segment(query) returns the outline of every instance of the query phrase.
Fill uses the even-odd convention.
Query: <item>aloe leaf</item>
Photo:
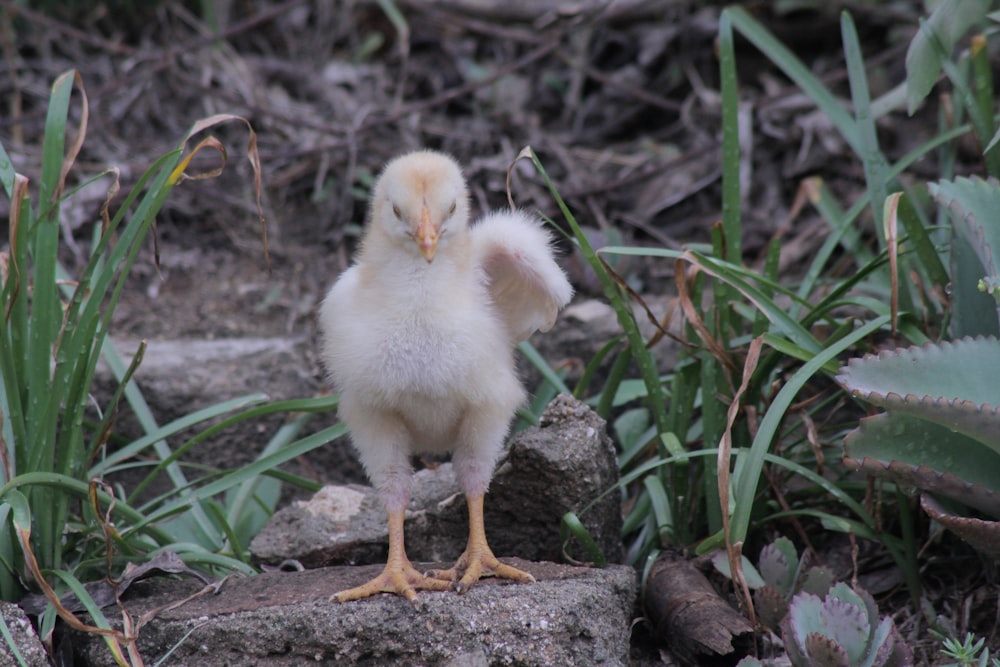
[[[872,634],[871,643],[868,653],[864,661],[859,663],[860,667],[871,667],[874,665],[885,665],[893,652],[895,641],[895,626],[891,617],[885,616],[881,621]]]
[[[953,180],[928,184],[929,193],[940,203],[949,207],[952,212],[954,232],[953,236],[954,252],[953,264],[956,270],[953,285],[957,305],[963,305],[971,311],[983,311],[978,319],[987,316],[987,323],[991,324],[990,332],[996,332],[1000,302],[1000,225],[995,224],[997,211],[1000,207],[1000,186],[994,181],[961,177]],[[995,301],[978,295],[980,291],[986,291]]]
[[[805,653],[806,649],[805,641],[807,636],[814,633],[822,633],[824,628],[822,614],[822,600],[818,597],[809,593],[800,593],[793,598],[788,615],[783,623],[783,639],[786,645],[786,649],[791,653],[793,648],[788,644],[793,644],[800,652]]]
[[[799,664],[807,664],[813,667],[850,667],[849,657],[846,650],[833,639],[819,633],[813,633],[806,638],[805,645],[808,661]]]
[[[760,574],[767,583],[773,586],[787,596],[793,589],[799,566],[799,558],[794,546],[788,538],[778,537],[775,541],[764,546],[761,550],[759,561]]]
[[[977,441],[937,424],[910,416],[890,413],[863,419],[859,428],[851,432],[845,439],[845,462],[848,466],[861,469],[868,473],[890,478],[902,485],[913,487],[951,498],[991,514],[1000,516],[1000,456]]]
[[[865,600],[854,590],[847,583],[841,582],[832,587],[827,595],[827,599],[838,599],[855,606],[865,611],[865,617],[867,623],[869,618]]]
[[[916,34],[910,44],[906,56],[908,110],[911,115],[932,89],[941,70],[941,63],[937,48],[943,48],[946,53],[950,53],[956,42],[966,31],[985,17],[991,3],[987,0],[942,0],[927,20],[923,29]],[[936,38],[938,45],[933,44]]]
[[[922,493],[921,500],[921,506],[931,519],[939,523],[963,539],[981,553],[991,558],[1000,558],[1000,522],[954,515],[946,511],[944,507],[930,496]]]
[[[1000,335],[1000,321],[994,300],[987,294],[977,289],[978,283],[983,277],[985,270],[977,258],[976,250],[970,240],[956,233],[952,239],[950,258],[952,274],[952,318],[950,326],[950,333],[956,337],[982,335]]]
[[[994,180],[987,180],[977,177],[958,177],[951,181],[942,181],[927,184],[930,194],[940,203],[948,206],[955,214],[956,220],[963,220],[975,235],[972,240],[980,241],[984,244],[976,246],[978,257],[988,270],[995,273],[1000,265],[1000,228],[995,224],[997,208],[1000,204],[1000,185]]]
[[[837,379],[852,395],[889,410],[914,415],[937,423],[981,441],[1000,453],[1000,371],[1000,339],[979,337],[884,352],[850,360]]]
[[[781,620],[787,615],[789,608],[789,603],[779,590],[770,585],[766,585],[753,591],[753,605],[757,615],[764,627],[772,631],[779,630]]]
[[[832,590],[823,604],[822,613],[826,628],[824,633],[837,645],[845,651],[850,665],[857,665],[864,656],[870,629],[866,611],[863,607],[836,596]]]
[[[768,583],[760,572],[746,556],[741,554],[740,556],[743,575],[748,587],[753,590],[763,589]],[[724,550],[717,550],[712,557],[712,563],[716,570],[727,578],[732,579],[732,574],[728,556]]]

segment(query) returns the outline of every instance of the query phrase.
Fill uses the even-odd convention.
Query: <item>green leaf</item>
[[[863,419],[858,429],[851,432],[844,440],[845,455],[854,460],[868,473],[890,478],[898,483],[949,497],[992,514],[1000,510],[1000,454],[974,439],[936,423],[905,414],[886,413]],[[980,485],[983,491],[978,491],[969,485]]]
[[[763,576],[747,557],[741,554],[741,564],[745,581],[750,589],[755,590],[764,587],[767,583]],[[727,578],[732,579],[731,567],[727,553],[723,550],[717,550],[712,557],[712,563],[716,570]]]
[[[724,10],[720,18],[719,25],[719,57],[722,103],[722,180],[723,186],[722,225],[726,247],[725,260],[736,263],[742,262],[741,243],[741,186],[740,182],[741,160],[739,129],[739,106],[737,78],[731,19],[729,10]]]
[[[547,382],[553,386],[558,392],[568,394],[572,393],[558,373],[552,368],[532,344],[528,340],[518,343],[517,348],[525,357],[539,372]]]
[[[27,499],[24,494],[14,488],[4,493],[0,498],[4,503],[10,507],[11,513],[11,520],[16,530],[31,532],[31,510]]]
[[[837,378],[838,382],[855,396],[885,409],[931,421],[980,441],[1000,453],[1000,371],[1000,340],[993,338],[968,339],[888,351],[858,359],[852,359]]]
[[[149,523],[153,523],[179,512],[186,510],[199,501],[224,492],[257,476],[346,434],[346,427],[340,422],[299,440],[272,454],[264,456],[249,464],[233,470],[222,477],[193,490],[188,494],[171,501],[160,507],[138,524],[134,529],[143,528]]]
[[[849,12],[845,11],[841,13],[841,28],[852,99],[855,109],[855,123],[861,150],[858,154],[863,161],[871,210],[877,229],[881,229],[883,216],[882,207],[888,193],[888,179],[886,175],[886,162],[879,145],[874,118],[871,112],[870,95],[864,61],[857,33]]]
[[[787,597],[793,591],[799,569],[800,561],[798,554],[792,542],[787,538],[782,536],[762,548],[759,559],[759,568],[762,576],[766,582],[774,587]]]
[[[0,616],[0,636],[3,640],[3,644],[8,652],[10,657],[16,660],[16,664],[22,667],[27,667],[29,663],[25,660],[20,651],[7,623],[7,619],[3,616]],[[23,629],[19,629],[19,634],[23,633]]]
[[[814,375],[829,361],[859,341],[887,324],[889,317],[882,316],[867,323],[843,338],[825,348],[788,378],[772,402],[760,423],[747,457],[740,457],[733,479],[735,508],[731,522],[731,541],[736,542],[745,540],[749,529],[751,514],[755,505],[754,500],[759,483],[764,461],[771,443],[776,439],[781,423],[797,394]]]
[[[606,557],[589,532],[580,520],[576,513],[572,512],[568,512],[562,518],[562,530],[563,538],[567,539],[571,536],[576,538],[583,547],[591,561],[598,567],[604,567],[608,564]]]
[[[829,119],[856,153],[862,155],[861,145],[854,120],[845,109],[841,101],[835,97],[825,85],[812,73],[808,67],[743,8],[738,6],[732,6],[725,10],[735,30],[741,34],[762,52],[777,66],[808,96],[815,102],[817,106]]]
[[[954,327],[956,335],[1000,334],[1000,263],[1000,225],[996,225],[996,213],[1000,208],[1000,186],[994,181],[985,181],[981,179],[960,177],[953,180],[928,184],[929,191],[936,201],[950,208],[953,224],[952,259],[954,273],[952,281],[955,315]]]
[[[991,4],[989,0],[942,0],[910,43],[906,56],[908,112],[912,115],[932,89],[941,70],[941,62],[938,52],[938,47],[950,54],[959,38],[984,18]],[[934,40],[940,45],[936,47]]]
[[[674,531],[674,521],[669,500],[661,479],[656,476],[651,475],[644,478],[643,483],[652,504],[653,513],[656,521],[657,530],[660,536],[661,545],[669,545]]]

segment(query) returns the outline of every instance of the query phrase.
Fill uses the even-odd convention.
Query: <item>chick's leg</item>
[[[378,411],[366,405],[358,403],[350,393],[343,393],[339,413],[351,429],[353,443],[368,474],[384,503],[388,514],[389,542],[388,558],[384,569],[377,577],[360,586],[337,593],[331,599],[341,602],[366,598],[381,592],[395,593],[414,603],[418,603],[416,590],[448,590],[448,583],[428,578],[414,569],[405,552],[404,535],[405,510],[409,500],[412,470],[409,461],[409,436],[404,424],[393,414]]]
[[[427,576],[446,582],[450,582],[459,593],[464,593],[482,577],[493,576],[528,583],[536,581],[531,574],[500,562],[493,553],[487,542],[485,531],[483,513],[484,494],[467,495],[469,514],[469,535],[467,547],[454,566],[446,570],[431,570]]]
[[[339,602],[344,602],[361,599],[383,592],[401,595],[414,604],[418,603],[417,590],[448,590],[450,586],[449,582],[431,578],[420,573],[414,568],[405,553],[404,540],[404,510],[389,510],[389,552],[386,566],[378,576],[364,584],[335,594],[332,599]]]
[[[471,410],[461,425],[458,440],[460,444],[455,450],[452,461],[458,480],[467,500],[469,515],[469,535],[466,549],[451,569],[431,571],[428,575],[452,583],[458,592],[465,592],[483,576],[494,576],[527,583],[535,581],[531,574],[499,562],[488,545],[485,533],[483,511],[484,497],[492,477],[496,462],[501,453],[514,405],[521,400],[521,391],[515,380],[510,406],[497,405]]]

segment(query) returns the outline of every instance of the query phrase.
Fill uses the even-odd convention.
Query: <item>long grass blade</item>
[[[262,457],[251,463],[236,469],[216,480],[197,488],[184,496],[167,503],[145,517],[133,530],[144,528],[148,524],[154,523],[177,512],[187,509],[200,500],[226,491],[254,477],[347,434],[347,430],[343,424],[338,423],[300,440],[271,455]]]
[[[871,212],[877,230],[882,229],[883,213],[882,206],[888,194],[888,187],[886,175],[886,161],[879,146],[874,119],[871,112],[871,103],[866,71],[856,28],[849,12],[843,11],[841,15],[841,29],[851,93],[855,109],[855,124],[858,134],[860,150],[855,149],[864,164]]]
[[[518,349],[525,357],[539,372],[547,382],[555,388],[558,392],[568,394],[572,393],[564,381],[537,350],[529,341],[523,341],[517,344]]]
[[[741,239],[741,189],[740,176],[741,168],[738,88],[730,9],[722,12],[719,23],[719,56],[722,116],[722,227],[725,244],[725,254],[721,257],[735,264],[742,260]]]
[[[844,108],[843,104],[830,91],[793,53],[742,7],[732,6],[724,10],[733,28],[751,42],[777,66],[805,93],[815,102],[817,106],[831,121],[854,151],[858,154],[862,154],[860,138],[854,120]]]
[[[882,316],[867,323],[835,343],[828,346],[797,370],[785,383],[770,405],[761,422],[746,459],[742,459],[734,477],[735,509],[732,516],[731,536],[732,542],[745,541],[750,523],[750,515],[761,476],[763,463],[769,448],[776,438],[782,421],[798,392],[823,366],[856,343],[886,325],[890,318]]]

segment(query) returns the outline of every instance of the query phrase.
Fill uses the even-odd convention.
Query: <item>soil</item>
[[[265,252],[255,205],[245,126],[237,122],[212,129],[228,150],[228,166],[220,178],[188,181],[175,189],[133,271],[113,320],[114,336],[165,340],[271,336],[315,336],[315,309],[332,280],[348,264],[366,213],[366,189],[382,164],[400,152],[424,146],[448,151],[464,165],[476,213],[507,204],[507,171],[522,147],[530,145],[596,244],[674,246],[706,242],[721,211],[720,102],[715,44],[720,4],[674,0],[617,2],[549,0],[485,3],[474,0],[316,3],[303,0],[132,3],[116,0],[93,3],[19,3],[3,0],[0,5],[4,66],[0,71],[0,138],[18,171],[39,182],[41,139],[50,84],[61,72],[75,67],[82,77],[90,112],[86,140],[67,190],[111,166],[119,168],[124,193],[156,158],[176,145],[196,120],[217,113],[237,114],[253,125],[263,170],[263,212],[268,236]],[[862,166],[808,100],[749,44],[737,42],[741,97],[754,141],[746,144],[743,248],[748,265],[758,263],[772,237],[783,237],[782,272],[793,275],[823,239],[824,222],[800,197],[803,179],[819,175],[842,202],[852,202],[865,187]],[[923,6],[919,2],[861,3],[844,1],[781,11],[780,4],[750,3],[746,6],[839,94],[849,97],[838,24],[842,8],[854,13],[875,97],[904,78],[904,54]],[[982,587],[983,575],[930,568],[929,592],[939,613],[951,618],[957,629],[990,633],[997,610],[996,587]],[[106,180],[75,194],[65,207],[66,265],[78,268],[107,186]],[[879,124],[880,142],[893,159],[934,133],[938,111],[933,101],[917,114],[893,113]],[[513,171],[512,194],[518,205],[562,220],[539,175],[522,161]],[[673,263],[633,261],[616,266],[634,288],[649,294],[670,293]],[[883,599],[924,662],[936,656],[923,624],[896,587],[897,594]],[[565,257],[579,295],[597,294],[592,280],[572,255]],[[322,388],[321,368],[314,358],[304,371]],[[934,176],[930,160],[914,167],[919,176]],[[216,166],[207,154],[196,159],[193,170]],[[81,95],[75,94],[73,113],[79,121]],[[217,4],[215,18],[201,7]],[[401,22],[385,6],[399,8]]]

